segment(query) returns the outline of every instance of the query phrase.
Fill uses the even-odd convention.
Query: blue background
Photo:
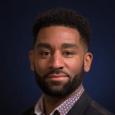
[[[35,18],[39,13],[48,9],[49,8],[58,7],[63,7],[73,9],[79,12],[88,18],[91,24],[92,30],[92,38],[91,36],[92,41],[91,48],[94,54],[94,60],[92,68],[90,73],[85,76],[84,85],[86,89],[90,96],[109,110],[115,113],[115,67],[114,69],[115,61],[115,8],[115,4],[114,0],[9,0],[5,0],[0,3],[0,43],[0,115],[20,115],[22,111],[23,111],[35,103],[40,95],[40,90],[37,86],[35,82],[33,73],[30,71],[29,64],[28,55],[28,51],[31,46],[32,42],[32,33],[31,31],[33,22]]]

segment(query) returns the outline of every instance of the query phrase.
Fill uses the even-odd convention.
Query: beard
[[[80,70],[79,74],[77,74],[74,76],[73,77],[71,76],[59,69],[54,69],[49,72],[45,75],[44,76],[40,76],[36,71],[34,71],[35,75],[35,78],[38,85],[45,94],[49,96],[58,98],[62,98],[69,95],[73,92],[79,87],[82,82],[84,74],[84,71],[82,66],[81,68],[81,72]],[[64,87],[59,88],[58,86],[52,86],[52,85],[48,83],[47,78],[48,75],[53,73],[57,74],[61,73],[63,73],[67,76],[68,76],[69,79],[68,80],[63,86]]]

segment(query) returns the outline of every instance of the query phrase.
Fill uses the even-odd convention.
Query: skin
[[[76,29],[68,27],[60,26],[49,26],[51,27],[46,27],[41,29],[38,34],[37,36],[37,40],[33,49],[29,52],[29,56],[31,68],[32,71],[36,71],[41,77],[41,79],[45,80],[48,85],[52,91],[63,91],[64,86],[69,82],[67,81],[72,81],[76,75],[80,74],[83,69],[84,72],[88,72],[90,69],[93,57],[91,52],[88,52],[86,46],[81,39],[81,37],[79,33]],[[62,98],[58,98],[50,96],[51,95],[44,94],[44,100],[45,106],[47,113],[49,113],[64,100],[69,96],[69,95]],[[62,69],[60,70],[64,72],[60,72],[48,74],[47,73],[53,69],[58,69]],[[47,75],[46,77],[42,77],[45,75]]]

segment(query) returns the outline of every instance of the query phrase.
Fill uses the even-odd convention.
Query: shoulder
[[[103,107],[94,101],[92,100],[87,108],[85,112],[86,114],[87,115],[114,115],[111,113]]]
[[[69,115],[77,115],[75,114],[84,115],[113,115],[113,114],[109,112],[97,103],[89,97],[86,93],[85,91],[80,98],[73,107],[68,114]]]

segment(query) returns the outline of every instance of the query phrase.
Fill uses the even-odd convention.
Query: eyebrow
[[[61,47],[62,49],[71,48],[77,48],[79,47],[75,44],[71,43],[63,43]],[[36,47],[37,47],[37,49],[41,48],[45,48],[51,50],[52,49],[50,45],[46,43],[38,43]]]
[[[48,44],[44,43],[41,43],[37,44],[37,49],[42,48],[51,49],[51,46]]]
[[[62,48],[77,48],[79,47],[75,44],[71,43],[64,43],[62,46]]]

